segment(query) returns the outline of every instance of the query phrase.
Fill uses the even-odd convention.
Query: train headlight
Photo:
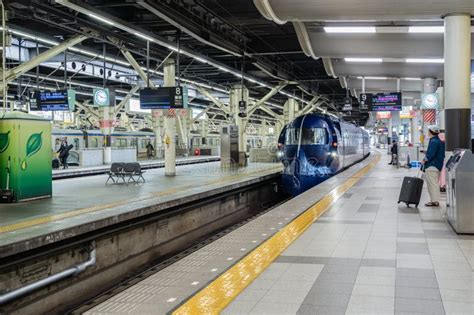
[[[331,156],[333,157],[337,157],[337,152],[331,152]]]

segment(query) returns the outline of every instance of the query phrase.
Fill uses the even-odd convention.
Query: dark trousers
[[[65,169],[68,168],[67,161],[68,156],[64,156],[62,157],[61,158],[61,163],[63,164],[63,168]]]

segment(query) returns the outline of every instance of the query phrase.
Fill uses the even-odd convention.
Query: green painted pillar
[[[1,190],[11,189],[13,196],[13,200],[16,202],[48,197],[52,197],[52,166],[51,125],[50,121],[31,115],[20,112],[8,112],[4,114],[0,113],[0,168]]]

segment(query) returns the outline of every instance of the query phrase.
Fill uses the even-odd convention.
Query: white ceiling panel
[[[395,63],[379,63],[375,64],[367,63],[348,63],[339,59],[333,59],[332,63],[336,76],[346,76],[350,77],[365,76],[369,76],[392,77],[396,78],[413,77],[427,77],[439,79],[443,79],[444,69],[444,64],[417,64]]]
[[[440,19],[441,16],[451,13],[458,12],[467,13],[474,15],[474,0],[358,0],[253,0],[262,15],[275,21],[281,23],[292,21],[355,21],[353,20],[366,21],[374,20],[381,21],[407,21],[416,19]]]

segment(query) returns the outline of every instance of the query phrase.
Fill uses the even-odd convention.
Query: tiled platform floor
[[[225,314],[474,314],[474,236],[457,236],[442,217],[442,208],[437,209],[421,207],[416,209],[397,204],[399,191],[403,177],[408,174],[416,174],[416,170],[396,169],[388,165],[387,157],[383,156],[378,165],[361,179],[297,240],[224,310]],[[421,202],[427,202],[427,194],[425,190]]]

